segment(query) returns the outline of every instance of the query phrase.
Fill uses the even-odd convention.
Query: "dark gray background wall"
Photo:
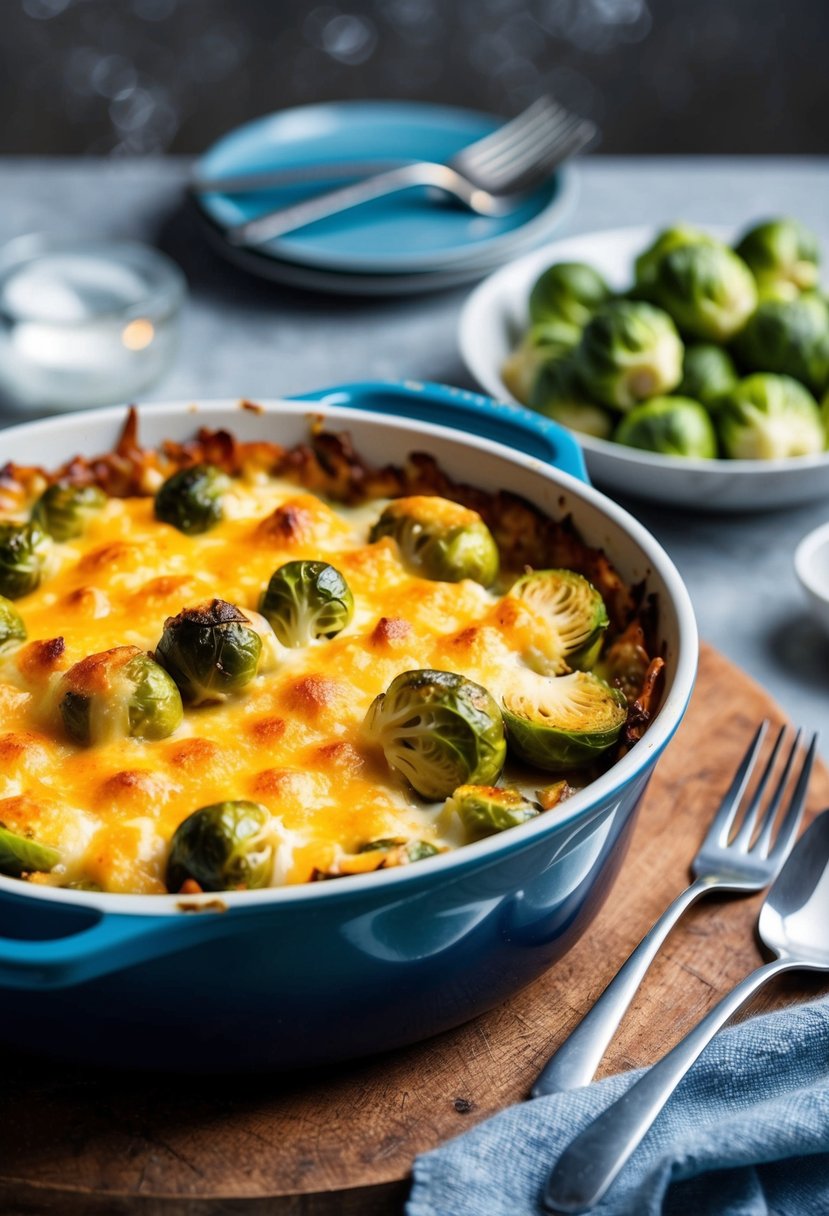
[[[331,0],[1,0],[2,42],[0,69],[0,152],[128,154],[198,151],[239,122],[270,110],[317,100],[360,97],[418,98],[467,105],[510,115],[540,92],[549,91],[601,123],[604,152],[761,152],[824,153],[829,151],[829,0]]]

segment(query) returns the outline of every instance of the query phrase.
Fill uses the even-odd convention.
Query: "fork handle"
[[[650,965],[670,931],[688,908],[698,899],[719,884],[714,878],[699,878],[675,899],[634,950],[582,1020],[552,1056],[539,1075],[532,1090],[532,1098],[586,1086],[591,1081],[606,1050],[634,997]]]
[[[244,223],[228,227],[223,235],[234,245],[257,245],[364,203],[416,186],[432,186],[454,196],[474,210],[482,210],[490,196],[486,192],[478,190],[449,166],[430,162],[418,162],[399,167],[309,198],[264,214]]]
[[[804,966],[798,960],[782,958],[756,969],[715,1006],[701,1022],[569,1144],[549,1178],[542,1203],[548,1212],[571,1214],[588,1212],[599,1202],[682,1079],[718,1030],[767,982],[786,970]]]

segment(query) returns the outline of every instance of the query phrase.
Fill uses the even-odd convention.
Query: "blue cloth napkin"
[[[829,1216],[829,998],[757,1018],[720,1033],[700,1057],[595,1212],[601,1216]],[[570,1140],[634,1082],[640,1071],[611,1077],[578,1090],[537,1099],[508,1109],[416,1161],[407,1216],[542,1216],[541,1195],[550,1170]]]

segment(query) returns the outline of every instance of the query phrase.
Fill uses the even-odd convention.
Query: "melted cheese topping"
[[[154,519],[152,498],[111,499],[79,539],[52,546],[46,578],[36,591],[16,602],[31,640],[0,659],[0,823],[59,849],[64,860],[50,875],[34,875],[34,881],[95,883],[107,891],[149,893],[165,891],[164,874],[170,839],[177,825],[197,808],[225,799],[253,799],[271,810],[278,845],[273,883],[300,883],[375,837],[416,837],[449,848],[464,841],[439,835],[439,807],[426,806],[361,739],[360,728],[372,699],[403,671],[428,667],[460,672],[498,694],[505,672],[519,662],[520,641],[495,609],[499,598],[475,582],[440,583],[413,576],[402,565],[394,540],[367,543],[370,526],[384,504],[337,510],[295,486],[261,477],[236,481],[225,502],[226,518],[210,532],[192,538]],[[54,688],[67,668],[85,657],[121,645],[154,651],[167,617],[215,595],[251,612],[276,567],[296,558],[326,559],[344,574],[354,595],[354,618],[340,635],[270,657],[251,684],[224,703],[185,709],[184,723],[164,741],[116,738],[92,747],[77,747],[66,738],[55,710]]]

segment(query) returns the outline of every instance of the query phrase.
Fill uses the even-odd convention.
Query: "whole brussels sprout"
[[[528,403],[530,407],[572,430],[604,439],[609,438],[614,426],[613,418],[607,410],[590,402],[580,384],[574,358],[564,358],[549,362],[542,367],[534,383]]]
[[[748,370],[773,372],[794,377],[819,393],[829,381],[829,310],[820,295],[810,293],[791,301],[767,300],[760,304],[734,343],[734,351],[741,362]]]
[[[380,746],[389,765],[401,773],[421,796],[431,801],[445,798],[460,785],[469,782],[489,783],[496,780],[502,769],[506,754],[504,726],[497,704],[486,689],[456,673],[432,670],[406,671],[395,678],[385,693],[375,698],[367,714],[363,729],[368,740]]]
[[[796,219],[782,218],[760,223],[745,233],[736,246],[736,251],[749,267],[754,275],[761,293],[770,290],[788,289],[788,298],[793,298],[801,291],[814,287],[818,282],[820,255],[819,241],[815,234]]]
[[[635,260],[635,293],[642,298],[649,298],[656,280],[659,262],[665,254],[677,248],[687,245],[712,243],[712,238],[704,232],[689,225],[679,224],[659,233],[654,242]]]
[[[518,601],[530,610],[534,623],[525,637],[527,644],[523,654],[524,661],[535,670],[547,675],[556,675],[570,670],[591,668],[597,660],[609,621],[602,595],[581,574],[565,569],[552,569],[527,573],[514,583],[506,599]]]
[[[552,265],[541,274],[532,287],[529,299],[529,309],[531,320],[535,323],[553,320],[560,320],[581,330],[597,309],[611,298],[610,288],[599,273],[588,264],[573,262],[563,262]]]
[[[27,634],[25,625],[20,615],[7,598],[0,596],[0,652],[26,640]]]
[[[560,358],[575,347],[581,336],[581,329],[561,321],[550,321],[533,325],[525,335],[518,347],[508,356],[501,368],[502,379],[510,392],[517,400],[525,404],[529,401],[533,386],[541,370],[548,364]]]
[[[20,877],[27,873],[40,872],[49,872],[62,860],[58,850],[40,843],[32,839],[13,832],[0,823],[0,873],[13,877]]]
[[[270,624],[280,642],[286,647],[301,647],[318,638],[332,638],[345,628],[353,614],[353,596],[343,575],[331,565],[321,561],[295,560],[280,566],[271,577],[267,588],[261,597],[260,610]]]
[[[509,750],[521,760],[546,771],[561,771],[590,764],[617,741],[627,716],[627,703],[622,693],[606,684],[593,673],[579,671],[550,679],[525,670],[515,675],[503,700],[503,714],[507,729]]]
[[[181,696],[173,680],[150,656],[133,646],[123,646],[92,655],[75,664],[61,679],[57,691],[57,704],[67,735],[75,742],[84,746],[105,743],[118,738],[132,737],[159,739],[167,737],[180,725],[183,715]]]
[[[0,594],[11,600],[18,599],[36,589],[42,578],[47,539],[40,526],[35,520],[27,523],[0,522]]]
[[[791,377],[757,373],[742,380],[716,402],[714,417],[723,450],[728,457],[735,459],[772,459],[816,454],[824,450],[826,442],[820,411],[816,401],[805,387]]]
[[[106,505],[107,496],[99,487],[91,485],[81,486],[58,482],[49,486],[34,506],[32,516],[48,535],[61,543],[81,536],[88,520]]]
[[[274,843],[268,831],[270,816],[266,808],[254,802],[239,800],[216,803],[196,810],[179,825],[172,838],[166,873],[166,884],[170,892],[178,892],[189,878],[206,891],[265,888],[270,884],[274,859]]]
[[[719,395],[732,387],[739,379],[733,360],[726,350],[716,345],[701,343],[685,347],[683,363],[683,377],[677,389],[677,395],[697,401],[707,405]]]
[[[256,676],[262,650],[262,639],[244,614],[235,606],[220,599],[214,599],[187,609],[165,621],[163,633],[156,650],[156,658],[173,678],[185,702],[193,705],[222,700],[245,686]]]
[[[468,578],[487,586],[496,580],[499,569],[499,554],[494,538],[478,513],[457,503],[438,496],[412,496],[393,500],[384,510],[370,531],[370,541],[375,542],[385,537],[392,537],[397,543],[403,560],[413,573],[437,581],[456,582]]]
[[[752,274],[741,258],[726,246],[714,242],[680,246],[664,254],[658,262],[652,289],[652,299],[667,312],[685,334],[708,341],[726,342],[741,330],[757,304],[757,288]]]
[[[224,515],[222,499],[230,484],[230,479],[217,467],[207,464],[201,464],[177,471],[162,484],[155,497],[154,509],[156,518],[173,526],[186,535],[196,535],[206,532],[220,522]]]
[[[613,438],[619,444],[665,455],[689,458],[711,459],[717,457],[717,435],[709,413],[697,402],[681,396],[663,396],[641,403],[620,421]]]
[[[447,801],[445,809],[458,815],[468,835],[479,839],[522,824],[537,816],[540,810],[539,806],[514,790],[491,786],[467,784],[457,788]]]
[[[666,312],[647,303],[626,300],[611,303],[598,312],[584,329],[575,357],[578,375],[589,396],[600,403],[626,410],[639,401],[674,388],[681,380],[683,347],[673,322]]]

